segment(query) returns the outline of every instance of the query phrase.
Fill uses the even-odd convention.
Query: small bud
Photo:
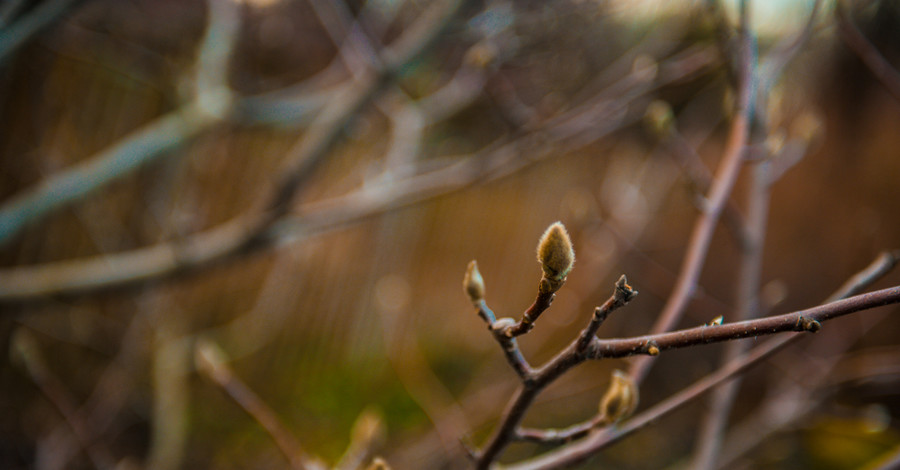
[[[211,378],[218,379],[225,377],[229,374],[227,364],[228,358],[225,352],[214,342],[208,339],[200,338],[196,341],[194,359],[196,369]]]
[[[705,326],[717,326],[722,325],[724,320],[724,316],[723,315],[719,315],[706,324]]]
[[[811,112],[805,112],[796,118],[791,125],[790,134],[805,141],[811,145],[817,143],[820,139],[823,133],[823,124],[821,118]]]
[[[496,61],[499,54],[496,45],[490,42],[482,41],[469,48],[464,57],[464,62],[468,65],[482,69],[486,68]]]
[[[649,104],[645,111],[644,120],[646,126],[657,136],[667,136],[673,129],[675,120],[673,111],[669,103],[661,100],[655,100]]]
[[[601,401],[599,410],[607,424],[614,424],[630,416],[636,408],[638,403],[638,391],[635,385],[628,377],[625,373],[620,370],[614,370],[612,374],[612,381]]]
[[[485,291],[484,281],[478,269],[476,260],[471,260],[467,267],[463,282],[464,289],[471,302],[476,303],[484,299]]]
[[[385,429],[382,416],[378,411],[372,408],[365,408],[357,418],[352,427],[351,434],[351,445],[358,445],[367,448],[371,447],[372,443],[383,441],[385,434]]]
[[[801,315],[798,320],[795,326],[795,331],[806,331],[814,333],[821,329],[821,323],[814,319],[807,318]]]
[[[370,464],[365,470],[391,470],[390,466],[383,458],[379,457],[375,457]]]
[[[490,329],[494,332],[498,334],[503,334],[507,330],[518,323],[512,318],[508,317],[504,317],[499,319],[498,319],[490,325]]]
[[[570,237],[562,223],[556,222],[549,226],[542,236],[537,249],[538,261],[541,263],[544,276],[555,281],[560,281],[564,279],[571,270],[574,263],[575,257]]]

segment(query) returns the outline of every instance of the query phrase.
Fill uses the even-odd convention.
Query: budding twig
[[[563,224],[559,222],[555,222],[548,227],[540,239],[537,249],[537,257],[541,265],[543,275],[539,285],[538,294],[533,304],[525,311],[521,320],[506,330],[505,334],[512,338],[526,333],[532,329],[535,321],[551,304],[555,297],[555,292],[561,288],[574,264],[575,258],[571,240]]]
[[[578,352],[583,352],[587,347],[595,336],[596,332],[611,312],[620,307],[625,305],[637,295],[638,291],[634,290],[627,282],[625,275],[621,275],[615,285],[614,293],[601,307],[596,307],[589,325],[583,330],[579,337],[576,348]]]

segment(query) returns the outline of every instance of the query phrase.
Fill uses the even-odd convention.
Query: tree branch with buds
[[[563,284],[574,263],[574,251],[568,234],[561,223],[556,222],[547,229],[538,245],[538,259],[542,267],[542,276],[537,299],[518,322],[510,318],[497,318],[485,301],[485,283],[475,261],[469,263],[463,282],[464,291],[502,349],[510,365],[520,378],[521,382],[484,447],[470,452],[477,469],[488,469],[498,460],[504,449],[513,441],[531,441],[565,446],[551,454],[560,458],[540,459],[541,466],[524,468],[558,468],[571,457],[581,461],[599,450],[600,446],[590,446],[591,453],[583,454],[581,439],[592,442],[602,438],[605,444],[620,438],[622,433],[614,429],[637,409],[639,392],[636,382],[624,372],[615,369],[595,417],[562,429],[525,429],[519,425],[539,393],[548,385],[585,360],[617,358],[639,355],[654,356],[668,350],[784,332],[818,332],[825,321],[863,310],[900,302],[900,286],[858,295],[800,311],[757,319],[730,323],[719,321],[693,328],[621,339],[599,339],[596,334],[603,321],[614,311],[628,304],[638,293],[622,275],[615,284],[613,293],[601,306],[596,307],[587,325],[571,343],[544,365],[534,369],[522,354],[515,337],[531,330],[537,317],[549,307],[555,294]],[[727,363],[720,371],[677,396],[678,400],[656,405],[654,413],[666,413],[772,354],[784,344],[772,341]],[[622,425],[634,431],[653,419],[646,419],[638,426]]]

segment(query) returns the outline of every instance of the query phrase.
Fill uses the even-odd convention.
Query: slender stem
[[[543,277],[540,283],[548,282],[547,286],[552,286],[552,288],[545,290],[540,288],[535,300],[529,308],[524,312],[521,320],[517,323],[506,329],[505,334],[509,337],[514,337],[522,335],[530,331],[533,327],[535,322],[538,318],[552,303],[555,298],[555,294],[566,280],[552,284]]]
[[[481,469],[487,469],[497,459],[504,448],[519,435],[518,426],[537,395],[540,391],[570,369],[586,360],[588,355],[578,349],[579,340],[577,339],[547,363],[537,370],[530,372],[510,400],[498,426],[494,431],[483,451],[476,455],[476,468]],[[614,310],[623,306],[637,294],[625,281],[624,275],[617,282],[613,295],[603,304],[607,306],[607,315]],[[596,339],[591,334],[590,339]]]
[[[618,358],[647,353],[646,348],[648,344],[655,344],[660,351],[738,339],[792,331],[817,332],[816,322],[822,322],[859,311],[886,305],[900,303],[900,286],[895,286],[799,311],[786,314],[714,326],[703,326],[666,333],[628,338],[624,339],[594,340],[586,352],[590,358]]]
[[[595,455],[599,450],[644,427],[659,418],[700,397],[705,392],[735,375],[744,371],[772,354],[786,344],[790,336],[784,336],[766,342],[747,353],[738,360],[727,364],[715,372],[641,413],[617,427],[609,427],[591,434],[586,438],[542,455],[538,457],[518,464],[504,467],[508,470],[536,470],[566,468],[585,461]]]
[[[746,33],[741,40],[739,92],[738,105],[726,145],[722,162],[711,187],[706,208],[695,224],[686,256],[679,273],[677,284],[652,330],[653,334],[670,330],[679,320],[695,289],[706,257],[715,227],[733,187],[743,161],[742,157],[749,133],[750,103],[752,99],[753,75],[755,60],[751,38]],[[652,357],[639,357],[631,366],[629,374],[634,384],[639,384],[650,369]]]
[[[576,343],[576,351],[580,353],[584,352],[590,343],[595,337],[596,332],[611,312],[631,301],[638,293],[628,284],[625,275],[622,275],[615,284],[615,290],[613,295],[605,301],[603,305],[595,309],[589,324],[581,333]]]
[[[371,187],[364,187],[336,197],[304,204],[299,210],[299,216],[286,216],[256,237],[256,244],[241,246],[255,226],[250,217],[241,217],[177,241],[170,241],[129,251],[35,265],[0,269],[0,303],[41,301],[49,295],[73,296],[141,285],[154,281],[170,279],[197,272],[221,262],[233,262],[264,249],[295,242],[343,228],[366,219],[457,191],[475,183],[502,178],[539,161],[561,155],[595,141],[637,118],[622,120],[615,117],[630,101],[654,88],[634,82],[622,96],[603,92],[600,97],[558,116],[549,118],[533,132],[464,156],[455,157],[441,165],[420,165],[407,172],[416,176]],[[713,61],[708,49],[698,49],[663,62],[656,86],[679,81],[709,66]],[[518,158],[522,147],[533,149],[527,159]],[[597,127],[597,120],[610,121],[608,125]]]
[[[209,346],[213,343],[204,344],[201,339],[197,351],[198,362],[197,370],[223,389],[230,397],[261,425],[290,463],[295,470],[308,470],[317,467],[311,458],[304,452],[302,447],[293,434],[287,429],[274,411],[251,389],[235,375],[233,371],[220,354],[217,346]]]
[[[752,174],[752,180],[748,189],[747,242],[744,246],[738,280],[737,307],[736,318],[740,320],[749,319],[758,316],[760,312],[759,299],[763,248],[765,237],[770,194],[769,177],[770,164],[766,159],[755,165]],[[741,383],[741,377],[737,377],[732,380],[719,386],[712,395],[708,411],[701,428],[692,466],[695,470],[712,470],[715,466],[721,451],[722,441],[732,407]],[[726,345],[723,363],[727,363],[738,357],[749,348],[749,343],[736,341]]]
[[[505,329],[502,322],[498,322],[495,315],[483,299],[476,304],[478,311],[478,315],[486,322],[488,329],[492,332],[495,339],[500,345],[509,364],[522,380],[526,380],[534,371],[522,354],[518,346],[516,339],[508,336],[504,333]]]

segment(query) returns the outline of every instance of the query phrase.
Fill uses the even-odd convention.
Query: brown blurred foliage
[[[57,409],[18,358],[16,333],[26,329],[49,370],[113,462],[123,465],[193,468],[269,468],[287,465],[260,426],[212,383],[192,373],[194,335],[212,338],[229,354],[233,369],[277,414],[306,450],[336,463],[348,442],[353,421],[369,406],[380,411],[388,436],[374,451],[397,468],[465,468],[456,440],[466,435],[480,443],[517,382],[459,288],[467,263],[477,258],[489,301],[499,315],[516,317],[530,304],[541,273],[533,249],[546,225],[561,219],[572,236],[578,261],[555,302],[521,346],[537,365],[574,337],[622,272],[642,295],[601,327],[601,337],[631,336],[647,332],[671,290],[695,215],[687,182],[660,139],[637,121],[653,98],[672,103],[678,128],[711,169],[720,157],[728,111],[728,78],[720,61],[688,78],[633,98],[615,134],[557,151],[527,166],[530,148],[519,147],[510,173],[432,199],[181,276],[122,289],[0,305],[0,350],[12,352],[0,367],[0,468],[89,468],[94,465]],[[772,91],[771,133],[794,137],[816,127],[810,151],[773,186],[764,254],[761,296],[766,312],[779,313],[814,305],[883,250],[900,246],[900,106],[841,43],[826,12],[821,26]],[[85,0],[0,64],[0,195],[4,200],[93,155],[183,102],[207,15],[203,1]],[[577,106],[630,73],[637,54],[657,63],[693,45],[715,46],[714,33],[701,7],[659,12],[648,21],[611,2],[489,2],[466,9],[435,49],[404,73],[396,90],[417,99],[443,86],[469,54],[496,54],[480,93],[457,114],[425,128],[419,152],[398,163],[438,164],[503,138],[527,133],[535,123]],[[285,152],[305,133],[302,121],[284,125],[248,124],[229,119],[97,192],[30,224],[0,251],[3,269],[126,251],[194,234],[250,210],[275,187]],[[829,380],[814,390],[815,411],[764,442],[754,453],[738,459],[747,468],[851,468],[900,442],[898,427],[898,321],[885,310],[842,318],[748,374],[733,419],[739,422],[762,401],[778,399],[770,386],[790,376],[800,383],[819,358],[839,357]],[[307,1],[242,2],[241,24],[226,81],[242,97],[277,90],[308,79],[331,64],[337,51]],[[383,104],[362,110],[297,199],[297,208],[372,184],[397,162],[386,160],[395,124]],[[615,468],[663,468],[690,454],[700,401],[613,448],[595,461]],[[552,385],[525,419],[530,426],[563,426],[593,413],[619,360],[588,364]],[[683,326],[701,324],[732,310],[737,249],[733,237],[719,229]],[[642,403],[654,403],[718,366],[721,345],[665,353],[641,390]],[[855,13],[862,28],[895,65],[900,13],[886,0]],[[430,2],[384,2],[371,9],[371,27],[386,43],[402,34]],[[873,449],[840,467],[821,455],[833,442],[860,450],[849,441],[860,440]],[[471,52],[484,22],[494,49]],[[534,454],[540,447],[519,444],[509,451],[509,459]],[[732,198],[741,206],[745,174]],[[895,272],[876,286],[896,285],[900,278]],[[779,38],[761,36],[762,52]],[[354,15],[365,6],[351,1]]]

